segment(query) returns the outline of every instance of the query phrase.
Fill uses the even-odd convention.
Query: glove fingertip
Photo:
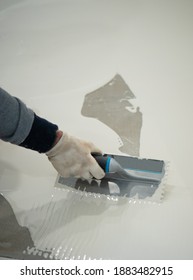
[[[102,168],[97,164],[99,163],[94,163],[92,167],[90,168],[90,172],[94,178],[98,179],[102,179],[105,175],[105,173]]]

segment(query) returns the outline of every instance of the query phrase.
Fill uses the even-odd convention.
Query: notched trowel
[[[167,163],[162,160],[147,159],[143,159],[135,157],[116,155],[111,155],[107,154],[103,155],[95,153],[94,152],[93,156],[101,167],[105,172],[105,176],[102,180],[92,179],[88,182],[80,179],[74,178],[64,178],[58,175],[56,182],[55,187],[66,188],[72,188],[81,191],[98,194],[102,194],[115,197],[127,197],[132,200],[146,200],[156,202],[161,202],[164,193],[164,189],[165,179],[167,171]]]

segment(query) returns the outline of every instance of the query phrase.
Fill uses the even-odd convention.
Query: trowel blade
[[[124,170],[130,174],[130,179],[120,175],[120,173],[109,173],[101,180],[92,179],[88,182],[83,180],[71,177],[69,178],[64,178],[58,175],[55,185],[55,187],[72,189],[73,190],[84,192],[87,192],[100,195],[100,194],[104,194],[108,196],[127,197],[131,199],[148,200],[159,202],[162,200],[164,192],[165,179],[167,172],[167,162],[161,160],[147,159],[143,159],[135,157],[115,155],[108,155],[115,159],[122,167]]]

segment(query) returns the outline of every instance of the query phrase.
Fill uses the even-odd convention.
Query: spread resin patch
[[[142,114],[139,107],[132,104],[132,102],[136,97],[128,86],[118,73],[113,79],[103,86],[96,90],[90,93],[86,94],[84,100],[81,112],[83,116],[96,119],[103,123],[116,132],[119,137],[120,145],[119,150],[124,153],[128,154],[132,156],[139,156],[140,144],[140,139],[142,124]]]

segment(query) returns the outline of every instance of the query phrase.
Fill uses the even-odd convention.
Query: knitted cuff
[[[26,139],[18,146],[26,147],[25,148],[37,151],[40,153],[45,153],[51,149],[52,148],[56,138],[56,131],[58,130],[58,126],[54,124],[53,124],[46,120],[36,115],[34,115],[34,121],[30,132]]]

